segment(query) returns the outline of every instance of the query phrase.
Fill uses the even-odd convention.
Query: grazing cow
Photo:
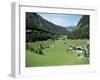
[[[88,45],[83,46],[85,47],[79,46],[70,46],[68,50],[69,52],[70,50],[70,54],[75,53],[76,53],[77,57],[78,55],[80,60],[80,58],[88,58],[89,56],[89,49]]]
[[[80,46],[71,46],[69,47],[70,53],[71,54],[72,54],[74,50],[76,52],[77,56],[81,56],[83,53],[83,48]]]
[[[83,48],[81,46],[77,46],[75,49],[77,56],[81,56],[83,53]]]

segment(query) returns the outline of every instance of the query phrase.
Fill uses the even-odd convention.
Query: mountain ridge
[[[33,13],[27,12],[26,15],[26,29],[41,29],[41,30],[49,32],[55,34],[67,34],[68,32],[65,28],[58,25],[52,23],[46,20],[38,14],[37,13]]]
[[[83,16],[80,20],[76,26],[76,30],[72,32],[68,35],[68,38],[73,39],[89,39],[90,38],[89,33],[89,15],[83,15]]]

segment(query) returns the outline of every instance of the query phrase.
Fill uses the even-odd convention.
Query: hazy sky
[[[77,25],[77,24],[82,16],[83,15],[79,15],[69,14],[57,14],[43,13],[37,13],[45,19],[55,24],[60,25],[64,27],[70,26]]]

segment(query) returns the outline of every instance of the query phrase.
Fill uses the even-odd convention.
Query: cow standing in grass
[[[86,44],[84,47],[84,48],[81,46],[70,46],[69,48],[70,54],[75,53],[77,53],[75,54],[81,58],[84,57],[87,57],[88,59],[89,55],[89,50]]]
[[[76,46],[75,50],[77,55],[78,56],[82,56],[83,54],[83,48],[80,46]]]
[[[83,48],[80,46],[70,46],[69,49],[71,55],[74,51],[76,53],[77,55],[78,56],[84,55],[83,54]]]

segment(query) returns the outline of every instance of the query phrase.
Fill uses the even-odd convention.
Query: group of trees
[[[58,39],[60,35],[54,35],[49,33],[37,31],[38,32],[35,32],[27,33],[26,38],[26,42],[31,42],[42,41],[50,39],[54,40]]]

